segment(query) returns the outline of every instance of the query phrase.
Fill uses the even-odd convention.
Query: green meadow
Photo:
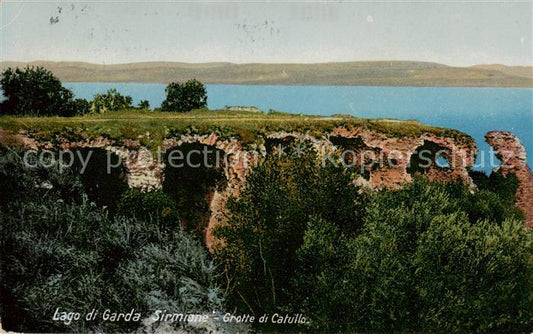
[[[337,126],[360,127],[382,133],[391,137],[414,137],[427,133],[454,138],[466,142],[473,140],[468,135],[455,130],[425,125],[415,121],[401,121],[393,119],[372,119],[356,118],[350,115],[318,116],[292,114],[274,111],[263,113],[200,109],[185,113],[176,113],[135,109],[126,109],[100,114],[89,114],[81,116],[69,117],[50,116],[50,117],[0,116],[0,127],[13,134],[23,129],[36,139],[51,140],[57,136],[75,139],[83,134],[93,137],[101,136],[118,141],[126,139],[138,139],[143,144],[149,147],[157,146],[163,139],[184,134],[201,134],[214,133],[223,138],[237,137],[244,144],[255,142],[258,135],[279,131],[306,133],[320,137]]]

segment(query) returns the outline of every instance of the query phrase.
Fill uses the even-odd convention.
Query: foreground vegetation
[[[0,239],[1,303],[1,317],[4,328],[21,332],[85,332],[89,330],[112,332],[133,331],[143,325],[151,330],[165,324],[134,321],[103,321],[101,316],[93,321],[53,321],[52,317],[56,310],[86,314],[95,308],[101,312],[107,309],[117,312],[128,312],[133,309],[141,314],[144,321],[156,310],[180,310],[192,313],[206,313],[223,310],[223,296],[219,291],[216,280],[215,267],[207,251],[197,239],[181,228],[172,203],[166,195],[154,193],[143,195],[126,191],[118,204],[118,213],[114,214],[90,201],[77,177],[67,170],[37,168],[30,170],[23,167],[17,154],[4,152],[0,155],[0,219],[2,234]],[[175,327],[193,329],[182,323],[176,323]]]
[[[311,148],[302,155],[270,156],[252,172],[242,196],[230,199],[226,222],[215,233],[226,242],[211,255],[191,231],[195,231],[193,217],[187,216],[187,225],[174,197],[164,192],[122,191],[112,212],[89,200],[92,189],[69,170],[27,169],[21,165],[19,155],[4,149],[0,159],[0,254],[2,319],[5,329],[20,331],[123,331],[163,325],[144,322],[75,321],[69,324],[50,320],[57,306],[67,311],[101,309],[129,311],[133,308],[147,316],[159,308],[175,312],[219,312],[236,309],[236,314],[303,314],[308,321],[301,324],[253,324],[264,331],[369,332],[409,331],[436,332],[524,332],[533,329],[533,234],[524,227],[522,214],[514,207],[515,178],[494,174],[489,177],[478,175],[479,189],[472,191],[460,183],[438,184],[419,178],[401,190],[369,192],[352,185],[350,173],[341,167],[321,166]],[[207,328],[191,328],[176,322],[175,327],[204,332]]]
[[[515,178],[503,178],[495,172],[473,193],[461,183],[439,184],[420,178],[400,190],[367,193],[350,184],[350,176],[345,170],[331,166],[324,168],[315,160],[312,151],[303,156],[270,157],[249,176],[247,187],[241,196],[230,201],[227,222],[214,232],[226,241],[215,253],[215,259],[224,266],[229,302],[243,312],[259,314],[278,312],[301,313],[310,318],[310,323],[299,328],[306,331],[329,332],[520,332],[531,330],[533,323],[533,234],[524,227],[522,214],[512,205],[517,183]]]

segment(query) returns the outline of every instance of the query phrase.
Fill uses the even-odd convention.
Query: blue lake
[[[494,159],[489,147],[484,140],[484,135],[490,130],[503,130],[510,131],[517,135],[525,146],[528,154],[528,164],[533,167],[533,89],[527,88],[399,87],[321,86],[282,86],[238,85],[207,85],[209,109],[217,109],[226,106],[255,106],[265,111],[271,109],[293,113],[315,115],[348,114],[365,118],[389,118],[407,120],[417,120],[426,124],[456,129],[471,135],[476,141],[480,150],[475,169],[491,171],[490,161]],[[152,108],[159,107],[165,96],[165,84],[133,83],[65,83],[66,87],[71,89],[78,97],[90,99],[97,93],[103,93],[110,88],[116,88],[122,95],[131,95],[136,105],[142,99],[148,100]]]

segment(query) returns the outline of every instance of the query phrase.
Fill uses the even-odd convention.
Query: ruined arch
[[[431,141],[424,140],[422,144],[415,149],[410,158],[409,164],[407,167],[407,172],[412,175],[419,174],[429,174],[437,170],[450,169],[451,167],[450,162],[448,158],[450,154],[448,149]]]
[[[297,142],[297,136],[293,134],[288,134],[282,133],[280,134],[273,134],[265,138],[265,146],[266,154],[271,154],[282,153],[286,151],[286,149]]]
[[[173,198],[176,202],[183,226],[189,230],[196,232],[200,235],[204,235],[211,215],[211,203],[216,191],[222,191],[227,185],[227,162],[228,157],[225,152],[215,146],[197,142],[186,142],[166,149],[162,160],[165,166],[163,171],[165,176],[162,185],[162,190]]]
[[[379,168],[382,163],[382,149],[368,146],[361,137],[347,137],[340,135],[330,135],[329,140],[334,146],[341,150],[341,156],[346,166],[353,168],[355,172],[359,174],[367,181],[369,181],[371,177],[371,173],[378,168]]]
[[[89,199],[98,205],[107,207],[111,213],[115,211],[118,202],[124,192],[128,189],[127,172],[126,168],[122,165],[122,158],[114,152],[102,148],[94,147],[79,147],[70,149],[74,157],[72,165],[72,169],[75,174],[79,174],[82,185]],[[113,167],[109,166],[109,162],[113,163]]]

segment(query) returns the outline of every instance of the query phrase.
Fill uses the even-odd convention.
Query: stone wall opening
[[[164,156],[165,167],[164,172],[165,178],[162,186],[163,191],[175,199],[183,225],[186,229],[197,233],[203,237],[209,222],[210,212],[209,206],[215,191],[223,189],[227,183],[224,171],[226,164],[224,152],[214,146],[197,143],[187,143],[168,149]]]
[[[437,144],[430,141],[424,140],[423,144],[416,149],[411,156],[409,164],[407,168],[407,172],[412,175],[419,174],[426,174],[433,170],[447,170],[451,169],[451,165],[448,160],[449,150]]]
[[[72,169],[74,173],[79,175],[85,191],[89,199],[100,206],[106,206],[111,213],[115,212],[118,203],[122,195],[128,188],[126,177],[126,169],[120,164],[121,158],[114,153],[101,148],[79,148],[71,150],[74,155]]]
[[[296,142],[296,138],[295,136],[287,135],[288,136],[280,137],[275,137],[265,138],[265,145],[266,153],[269,154],[287,152],[287,148],[295,144]]]
[[[357,173],[361,175],[366,180],[370,180],[371,172],[375,170],[379,167],[381,159],[382,159],[380,150],[366,145],[362,138],[356,137],[330,136],[329,141],[341,150],[341,156],[345,164],[355,169]]]
[[[440,168],[451,168],[451,167],[448,161],[445,157],[441,156],[437,156],[436,159],[436,166]]]

